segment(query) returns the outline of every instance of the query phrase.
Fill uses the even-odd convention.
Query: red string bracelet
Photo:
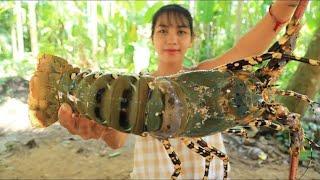
[[[273,14],[271,11],[272,5],[270,5],[269,9],[269,13],[271,17],[272,17],[275,22],[275,25],[273,30],[276,31],[277,31],[278,28],[280,28],[280,26],[288,22],[289,20],[284,21],[282,22],[277,19]]]

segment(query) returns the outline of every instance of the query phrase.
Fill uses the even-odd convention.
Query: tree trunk
[[[88,27],[89,37],[91,37],[92,43],[92,48],[93,56],[92,58],[94,59],[96,55],[98,48],[98,37],[97,24],[98,26],[97,17],[97,1],[89,1],[87,2],[88,10],[88,14],[89,18]]]
[[[11,41],[12,51],[12,55],[13,59],[17,59],[18,57],[17,41],[15,26],[12,26],[11,29]]]
[[[17,48],[18,50],[18,57],[17,55],[18,60],[22,60],[24,56],[24,48],[23,31],[23,27],[22,14],[21,1],[15,1],[15,7],[16,23],[17,40],[18,44]]]
[[[296,72],[290,81],[287,87],[287,90],[292,90],[299,93],[307,95],[309,98],[313,99],[317,93],[320,89],[320,66],[313,66],[306,64],[300,64]],[[308,106],[308,103],[306,103],[293,97],[283,97],[281,100],[284,104],[291,112],[295,112],[300,114],[304,114]],[[319,49],[320,39],[320,26],[314,34],[313,39],[310,43],[305,57],[315,59],[320,59],[320,53]]]
[[[104,22],[107,23],[111,14],[111,9],[110,11],[111,7],[111,2],[109,1],[102,1],[100,2],[103,16]]]
[[[28,4],[28,10],[29,27],[30,32],[31,48],[32,54],[35,58],[38,54],[38,47],[37,26],[36,15],[35,10],[37,1],[29,1]]]
[[[196,13],[195,5],[195,1],[190,1],[189,4],[189,12],[191,13],[192,17],[195,17],[196,16],[195,11]]]
[[[243,4],[243,0],[239,0],[238,3],[237,9],[236,12],[237,17],[236,20],[236,24],[235,33],[236,31],[235,37],[235,41],[233,42],[237,43],[238,39],[239,40],[241,36],[242,19],[242,14]]]

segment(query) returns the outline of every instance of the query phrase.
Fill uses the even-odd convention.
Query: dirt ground
[[[26,102],[26,93],[21,91],[23,99],[19,98],[13,98],[15,93],[10,97],[1,97],[2,102],[0,105],[0,179],[128,179],[132,170],[133,160],[134,136],[131,136],[123,148],[116,150],[112,150],[100,140],[83,140],[78,136],[69,134],[66,129],[57,124],[44,129],[37,129],[31,128],[28,119],[28,108]],[[257,143],[254,139],[250,146],[245,146],[237,139],[230,136],[224,136],[225,143],[230,159],[232,179],[287,179],[289,170],[288,155],[280,151],[276,148],[278,143],[261,138]],[[320,166],[318,161],[310,164],[308,170],[302,179],[320,179]],[[299,168],[299,177],[305,170],[307,165],[305,161]]]
[[[117,179],[128,179],[129,175],[132,170],[133,152],[133,136],[128,142],[125,147],[119,150],[113,150],[107,147],[102,141],[92,140],[83,140],[77,136],[70,135],[67,131],[57,124],[43,130],[30,130],[7,133],[2,132],[0,138],[0,142],[6,149],[1,151],[0,170],[0,178],[19,179],[25,178],[30,179]],[[288,163],[262,163],[239,156],[236,152],[229,152],[231,160],[231,179],[286,179],[288,175]],[[320,179],[320,174],[311,167],[302,179]],[[305,169],[305,167],[300,167],[300,175]]]

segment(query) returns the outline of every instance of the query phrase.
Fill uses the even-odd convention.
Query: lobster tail
[[[58,110],[60,106],[58,89],[58,85],[62,76],[65,72],[79,72],[79,68],[74,68],[70,65],[64,60],[58,57],[50,55],[42,55],[38,57],[38,62],[37,66],[36,71],[32,77],[29,84],[29,95],[28,99],[29,109],[29,116],[32,126],[39,127],[46,127],[52,124],[58,120]]]

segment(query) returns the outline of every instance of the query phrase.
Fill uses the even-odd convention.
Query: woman
[[[183,66],[183,60],[186,52],[192,45],[195,36],[193,29],[192,18],[188,10],[178,5],[167,5],[159,9],[154,15],[152,23],[152,30],[151,39],[158,56],[158,69],[152,74],[155,76],[163,76],[177,73],[182,70],[186,70]],[[240,39],[234,47],[218,58],[205,61],[196,66],[195,69],[212,69],[218,66],[233,62],[242,58],[262,54],[269,46],[281,28],[291,17],[299,1],[288,1],[278,0],[271,7],[268,14],[252,29],[244,36]],[[137,136],[134,153],[134,168],[131,177],[135,179],[148,178],[170,178],[173,171],[173,165],[162,145],[158,140],[150,136],[144,137]],[[127,134],[119,132],[111,128],[104,127],[90,120],[82,118],[78,118],[73,115],[70,106],[63,104],[59,111],[59,120],[62,126],[66,127],[70,133],[80,135],[83,139],[96,138],[100,138],[106,142],[111,148],[119,148],[123,146],[127,138]],[[204,158],[197,154],[191,151],[177,139],[170,139],[170,142],[181,161],[181,173],[179,178],[186,179],[198,179],[203,177],[204,171]],[[214,158],[213,162],[209,171],[209,178],[222,179],[223,175],[223,168],[221,160]],[[204,138],[208,143],[218,149],[224,151],[223,141],[220,133]]]

